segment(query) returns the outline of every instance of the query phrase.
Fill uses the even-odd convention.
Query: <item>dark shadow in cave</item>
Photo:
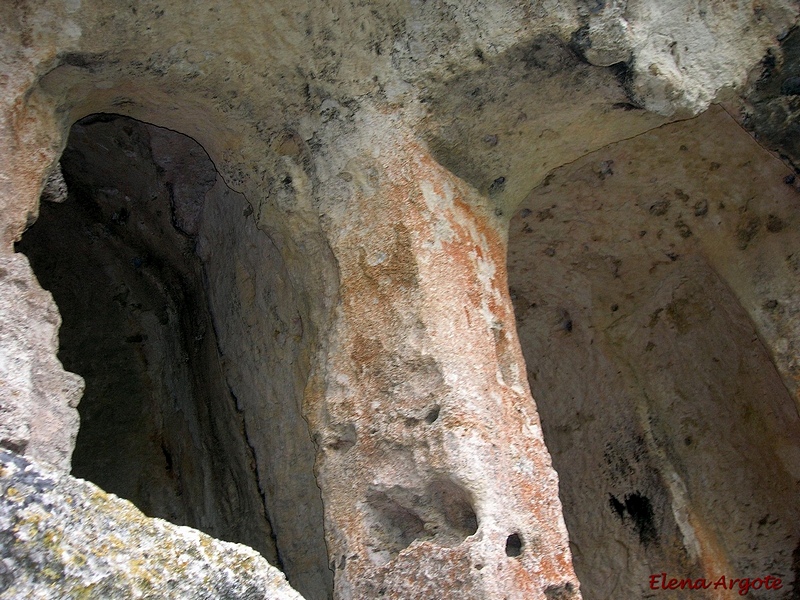
[[[232,237],[223,228],[248,216],[236,205],[222,208],[234,216],[203,225],[204,202],[233,202],[235,194],[225,186],[203,148],[189,137],[118,115],[95,114],[74,124],[60,162],[69,197],[41,202],[39,217],[16,247],[28,257],[42,286],[52,293],[62,316],[59,357],[67,369],[84,377],[87,388],[79,406],[81,424],[72,460],[73,474],[133,502],[147,515],[194,527],[216,537],[249,545],[286,571],[291,583],[308,598],[328,598],[332,589],[322,535],[321,506],[313,475],[276,474],[264,481],[268,466],[258,464],[258,458],[272,451],[248,437],[245,395],[260,382],[229,375],[219,329],[230,326],[226,319],[242,320],[241,301],[234,290],[209,288],[209,281],[228,281],[209,270],[196,251],[200,238],[213,245],[215,236]],[[275,494],[265,491],[283,477],[311,482],[295,501],[309,507],[308,514],[280,513]],[[297,542],[285,538],[299,527],[307,537],[301,543],[321,545],[316,566],[304,555],[296,555]],[[212,314],[214,293],[219,307],[229,300],[236,308],[219,315]],[[272,294],[271,301],[291,304],[273,311],[293,311],[292,299]],[[300,418],[290,409],[277,418]],[[282,265],[266,264],[261,268],[279,270]],[[269,415],[251,415],[250,419],[267,420]]]

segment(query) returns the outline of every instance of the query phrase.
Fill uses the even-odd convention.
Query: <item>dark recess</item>
[[[625,495],[623,503],[609,493],[609,504],[611,508],[624,523],[629,518],[631,523],[639,538],[640,543],[645,546],[657,540],[658,534],[654,521],[654,514],[650,500],[645,496],[637,492]]]
[[[522,554],[523,542],[519,534],[514,532],[513,534],[509,535],[506,541],[506,545],[505,550],[507,556],[512,557],[518,557]]]

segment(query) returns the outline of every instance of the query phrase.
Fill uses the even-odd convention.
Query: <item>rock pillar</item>
[[[317,474],[325,505],[329,553],[337,598],[579,598],[578,583],[573,573],[554,471],[541,436],[539,419],[529,391],[507,291],[505,220],[488,201],[432,160],[424,146],[398,129],[370,124],[369,146],[343,140],[341,151],[349,157],[332,187],[346,191],[323,207],[323,218],[340,271],[340,300],[323,359],[312,378],[307,399],[307,413],[319,447]]]

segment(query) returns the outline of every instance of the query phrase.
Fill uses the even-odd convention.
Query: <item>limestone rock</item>
[[[800,33],[795,29],[780,37],[780,42],[770,49],[758,66],[751,74],[750,86],[746,93],[746,102],[741,119],[744,125],[758,135],[761,142],[791,161],[796,170],[800,164],[800,145],[798,145],[798,114],[800,110],[800,43]]]
[[[276,245],[257,225],[245,199],[227,187],[200,146],[186,136],[119,116],[103,115],[83,120],[74,126],[60,163],[72,190],[65,204],[43,205],[38,219],[16,247],[28,256],[43,286],[52,292],[63,316],[59,353],[66,366],[86,378],[86,391],[79,407],[81,426],[73,455],[73,473],[133,502],[146,515],[196,527],[205,533],[253,547],[282,569],[308,598],[325,598],[330,578],[322,528],[322,507],[313,473],[314,447],[295,400],[305,364],[300,348],[311,339],[313,328],[304,326]]]
[[[747,65],[756,65],[779,36],[785,35],[797,17],[797,4],[774,2],[749,4],[734,2],[717,3],[701,1],[696,3],[628,2],[625,17],[631,33],[633,53],[630,86],[633,96],[647,109],[660,114],[696,114],[722,95],[744,86],[749,73]]]
[[[21,255],[7,254],[0,258],[0,374],[3,388],[0,410],[3,416],[0,426],[0,446],[58,466],[63,470],[68,470],[78,428],[77,404],[83,390],[83,382],[80,377],[64,370],[55,353],[58,345],[57,334],[60,317],[50,294],[40,288],[26,259]]]
[[[787,599],[798,582],[799,513],[794,499],[800,488],[800,397],[797,386],[796,318],[791,307],[800,293],[796,271],[800,241],[795,224],[799,218],[797,190],[783,181],[792,170],[762,148],[719,106],[700,116],[607,147],[555,172],[528,198],[511,222],[508,275],[529,377],[543,423],[544,436],[561,480],[561,495],[576,569],[585,597],[647,597],[650,574],[664,572],[695,578],[774,576],[783,579],[784,591],[768,592]]]
[[[93,217],[82,221],[68,201],[41,212],[62,252],[42,252],[39,265],[70,254],[69,240],[83,239],[70,262],[99,277],[67,285],[75,311],[63,334],[108,330],[120,351],[113,362],[138,366],[124,382],[140,384],[122,417],[108,417],[125,393],[88,393],[84,411],[120,434],[118,447],[136,447],[140,475],[117,482],[217,535],[251,535],[308,598],[581,598],[566,526],[575,528],[573,548],[588,597],[640,597],[643,574],[660,560],[692,572],[765,567],[772,551],[782,572],[790,568],[795,458],[793,401],[797,396],[797,333],[792,186],[739,180],[753,156],[712,158],[695,137],[684,143],[691,160],[668,175],[658,168],[683,150],[644,142],[684,130],[663,128],[726,100],[733,113],[746,104],[756,131],[791,159],[793,141],[781,132],[797,115],[792,30],[798,19],[797,2],[628,1],[292,2],[185,3],[175,0],[122,6],[107,0],[0,2],[0,383],[2,444],[9,449],[67,472],[75,434],[79,380],[63,371],[55,355],[58,313],[15,248],[46,247],[34,231],[45,181],[62,157],[65,180]],[[733,506],[750,500],[760,483],[749,477],[735,490],[698,462],[706,453],[737,473],[775,456],[769,492],[779,506],[767,516]],[[707,438],[720,430],[696,424],[699,407],[719,409],[735,381],[734,413],[754,422],[717,450]],[[747,147],[735,123],[714,109],[706,115],[706,135]],[[715,338],[733,362],[709,383],[682,363],[668,358],[684,351],[712,377]],[[612,189],[640,146],[653,155],[632,186]],[[172,530],[126,509],[114,527]],[[602,454],[608,471],[602,487],[583,486]],[[589,416],[570,403],[596,393],[603,400]],[[547,201],[556,183],[570,212],[564,217]],[[568,462],[576,434],[595,454]],[[743,559],[741,549],[751,528],[764,545]],[[561,462],[566,525],[550,452]],[[751,75],[771,62],[785,66],[755,85]],[[136,566],[163,573],[164,562],[138,555]],[[544,317],[519,294],[548,298]],[[735,532],[721,530],[722,512],[737,514]],[[103,530],[95,543],[117,546],[114,530]],[[723,202],[702,190],[715,185],[733,197]],[[769,389],[772,413],[752,396]],[[91,315],[93,297],[112,302]],[[528,380],[544,406],[541,422]],[[758,154],[766,174],[781,170]],[[83,325],[115,315],[115,325]],[[556,432],[549,452],[541,430]],[[189,135],[197,146],[156,126]],[[249,529],[235,515],[256,516]],[[681,396],[703,397],[688,409]],[[506,266],[512,249],[512,295]],[[617,318],[595,308],[616,305]],[[93,563],[74,576],[92,578]],[[250,582],[240,569],[229,581]],[[601,373],[599,391],[587,373]]]
[[[61,164],[57,164],[48,176],[43,189],[41,199],[42,201],[59,203],[65,201],[67,197],[67,188],[60,165]]]
[[[301,600],[301,596],[288,585],[284,576],[255,551],[247,547],[215,540],[190,528],[176,526],[158,519],[148,519],[128,502],[107,494],[92,484],[60,473],[51,468],[8,451],[0,452],[0,598],[63,599],[151,598],[198,599],[236,598],[280,600]]]

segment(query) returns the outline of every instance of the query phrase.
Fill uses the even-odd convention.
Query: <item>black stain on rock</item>
[[[800,77],[796,76],[786,78],[781,84],[780,93],[783,95],[800,95]]]
[[[569,47],[581,60],[588,63],[588,61],[585,56],[587,50],[591,48],[592,44],[589,25],[587,24],[574,31],[571,36]]]
[[[781,158],[796,168],[800,161],[800,125],[797,118],[799,112],[797,98],[800,93],[800,28],[794,27],[780,39],[780,49],[768,50],[762,61],[762,73],[758,80],[753,83],[746,94],[748,106],[744,122],[745,127],[756,133],[761,144],[779,153]]]
[[[678,218],[675,223],[675,227],[678,231],[681,237],[685,239],[692,236],[692,232],[688,225],[680,218]]]
[[[489,187],[489,194],[494,195],[499,193],[503,191],[505,187],[506,179],[504,176],[499,176],[501,177],[496,178]]]
[[[782,231],[786,227],[786,223],[779,217],[775,215],[769,215],[767,221],[767,230],[771,233],[776,233]]]
[[[695,203],[694,210],[694,215],[699,217],[704,216],[708,213],[708,201],[704,199]]]
[[[623,501],[621,501],[609,493],[609,504],[611,508],[623,522],[630,521],[639,538],[640,543],[646,546],[658,540],[658,534],[654,519],[654,514],[651,502],[648,497],[637,492],[626,494]]]
[[[68,52],[59,56],[60,62],[61,64],[91,71],[95,71],[102,63],[105,58],[105,54],[99,53],[80,53]]]

